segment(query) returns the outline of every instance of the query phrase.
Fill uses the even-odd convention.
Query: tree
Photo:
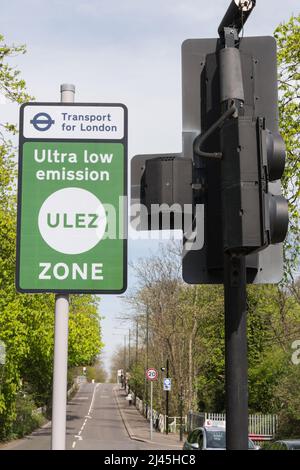
[[[170,415],[177,415],[179,407],[179,389],[183,385],[185,410],[220,412],[225,411],[224,337],[224,303],[222,286],[191,286],[184,284],[177,274],[177,262],[171,245],[171,249],[166,248],[157,255],[138,262],[136,270],[139,276],[138,290],[131,295],[130,302],[139,317],[140,337],[146,339],[145,322],[147,311],[149,318],[149,354],[148,363],[159,370],[169,358],[170,375],[172,379],[172,392],[170,396]],[[300,324],[299,287],[297,282],[292,290],[282,286],[262,285],[249,285],[247,291],[248,330],[249,388],[249,412],[280,413],[281,409],[279,394],[282,393],[281,383],[294,383],[288,380],[291,342],[299,336]],[[146,361],[145,345],[139,341],[138,362],[130,368],[130,386],[141,397],[145,398],[144,374]],[[154,392],[154,401],[157,411],[164,412],[164,397],[161,391],[162,387],[158,387]],[[124,352],[121,348],[117,356],[118,368],[123,368],[124,360]],[[286,395],[293,396],[295,390]],[[160,375],[159,382],[163,381]]]
[[[285,195],[288,199],[289,203],[290,224],[289,225],[289,235],[286,244],[285,254],[287,263],[286,263],[290,276],[296,268],[298,270],[300,244],[299,231],[299,206],[300,184],[300,160],[299,156],[300,126],[300,51],[299,47],[300,39],[300,15],[296,16],[292,16],[289,21],[278,26],[274,33],[277,43],[278,48],[279,84],[279,105],[280,131],[285,141],[287,150],[287,157],[286,168],[282,180]]]

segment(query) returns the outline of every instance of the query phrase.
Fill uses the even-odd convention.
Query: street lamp
[[[166,434],[168,434],[169,413],[169,390],[166,390]],[[166,366],[167,367],[161,367],[161,371],[164,372],[166,372],[166,378],[169,378],[169,359],[167,359]]]
[[[147,304],[146,309],[146,370],[148,370],[149,366],[149,309]],[[146,403],[147,406],[148,404],[148,382],[146,378],[146,374],[145,373],[144,384],[144,391],[145,391],[144,395]]]

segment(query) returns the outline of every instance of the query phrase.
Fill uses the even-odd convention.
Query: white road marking
[[[98,383],[94,389],[93,395],[90,407],[88,412],[88,416],[90,414],[92,409],[95,397],[95,393],[99,384]]]
[[[90,406],[88,413],[89,414],[85,416],[85,420],[80,430],[77,435],[73,436],[79,440],[83,440],[83,438],[81,435],[82,432],[87,421],[87,419],[92,419],[92,417],[90,415],[91,412],[93,407],[95,396],[96,391],[99,384],[96,384],[95,388],[94,389],[92,398]],[[78,397],[77,399],[81,400],[85,400],[89,398],[87,397]],[[76,444],[76,441],[74,441],[72,445],[72,448],[74,448]]]

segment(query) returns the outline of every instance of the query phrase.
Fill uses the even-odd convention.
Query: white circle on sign
[[[69,254],[78,254],[86,252],[93,248],[100,242],[104,235],[107,221],[104,207],[100,200],[91,192],[80,188],[64,188],[53,193],[45,200],[39,212],[38,221],[39,230],[44,241],[52,248],[60,253]]]
[[[146,377],[147,375],[148,380],[156,380],[158,378],[158,374],[157,370],[153,368],[148,368],[146,372]]]

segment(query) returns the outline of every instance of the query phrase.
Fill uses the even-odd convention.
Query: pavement
[[[167,449],[172,450],[181,450],[184,444],[180,442],[178,434],[169,434],[167,435],[159,432],[153,429],[152,436],[152,440],[150,440],[150,423],[140,413],[133,404],[131,406],[126,399],[126,394],[124,390],[119,388],[119,386],[115,386],[114,391],[116,399],[124,424],[131,439],[144,442],[145,443],[151,444],[152,448],[158,450],[162,450]]]
[[[153,439],[150,441],[150,423],[135,409],[134,405],[129,406],[124,390],[120,389],[118,385],[112,384],[91,384],[87,383],[81,385],[78,392],[67,405],[66,450],[73,450],[177,450],[183,448],[177,435],[164,435],[153,430]],[[51,421],[44,426],[25,438],[1,445],[0,450],[51,450]]]

